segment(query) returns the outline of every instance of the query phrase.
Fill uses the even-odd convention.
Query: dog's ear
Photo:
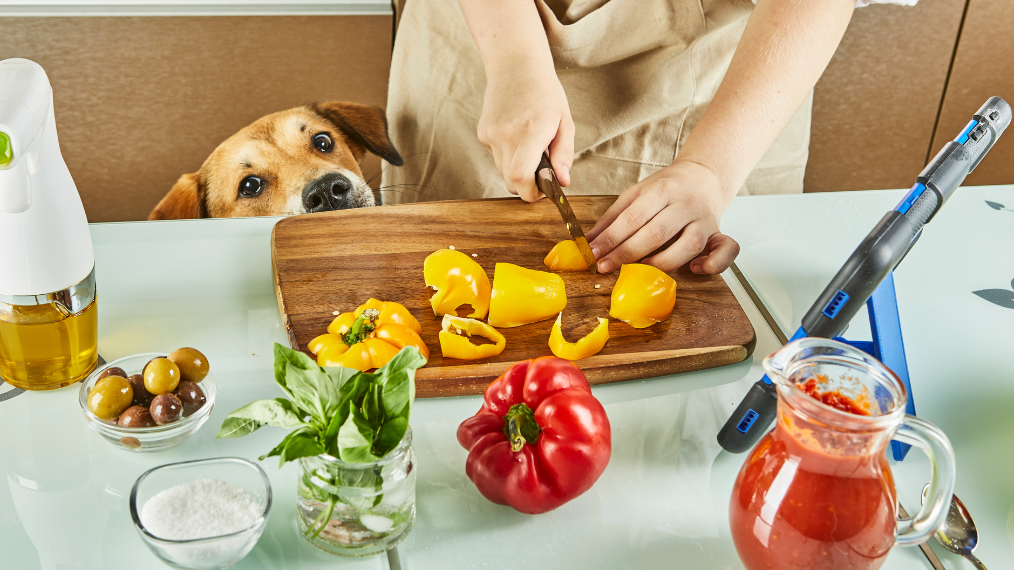
[[[201,217],[200,179],[198,173],[183,174],[168,193],[149,214],[148,220],[192,219]]]
[[[381,157],[391,164],[398,166],[403,165],[403,159],[395,148],[389,137],[387,121],[384,111],[378,107],[347,102],[331,101],[311,105],[310,109],[334,124],[352,143],[352,149],[357,161],[361,160],[367,150]]]

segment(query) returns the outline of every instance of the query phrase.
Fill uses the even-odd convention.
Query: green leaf
[[[337,441],[339,452],[339,458],[346,463],[369,463],[379,459],[371,453],[373,441],[373,433],[360,410],[350,401],[348,418],[339,430]]]
[[[308,427],[305,427],[289,433],[282,441],[266,454],[259,457],[259,460],[263,460],[269,457],[280,456],[283,452],[285,448],[293,438],[297,437],[297,434],[306,433],[312,433],[312,428]]]
[[[276,381],[285,393],[292,399],[292,395],[287,385],[286,371],[286,366],[290,364],[293,366],[306,370],[317,367],[316,363],[306,355],[299,351],[294,350],[276,343],[274,345],[274,372]]]
[[[239,437],[252,432],[264,425],[270,425],[285,428],[297,428],[305,425],[300,414],[292,403],[287,400],[280,398],[275,400],[261,400],[253,402],[231,412],[223,423],[223,428],[216,437]],[[257,426],[251,426],[249,422],[257,422]],[[240,422],[235,420],[248,420],[248,422]],[[231,431],[226,430],[227,424]]]
[[[383,423],[378,432],[374,446],[373,451],[377,456],[382,457],[397,447],[404,437],[408,427],[408,417],[398,417],[389,419]]]
[[[323,416],[324,420],[321,425],[326,425],[327,421],[337,410],[341,400],[341,396],[337,386],[333,379],[324,369],[318,368],[319,372],[312,375],[317,384],[316,389],[320,405],[323,411]]]
[[[241,437],[252,433],[264,425],[258,421],[245,418],[239,418],[228,416],[223,420],[220,430],[214,438],[232,438]]]
[[[337,389],[340,391],[345,384],[358,375],[363,374],[359,371],[354,369],[339,367],[327,367],[322,369],[332,380]]]
[[[304,432],[297,431],[293,434],[294,436],[282,451],[281,455],[280,464],[304,457],[310,457],[319,455],[324,453],[324,449],[321,446],[315,434],[308,431]]]
[[[381,399],[385,410],[385,414],[387,418],[403,417],[407,420],[415,394],[414,376],[416,370],[427,362],[416,347],[405,347],[383,367],[377,370],[376,375],[381,377],[380,381],[383,387]]]
[[[297,405],[314,419],[321,426],[326,425],[324,408],[318,393],[319,380],[316,376],[325,374],[317,367],[313,370],[307,370],[299,368],[290,364],[286,364],[285,375],[288,389],[292,394],[293,399]]]
[[[289,434],[273,449],[268,453],[258,459],[263,460],[269,457],[280,456],[280,466],[286,462],[294,460],[302,457],[315,456],[324,453],[317,439],[314,428],[304,427]]]
[[[382,387],[376,383],[371,384],[366,392],[361,409],[364,417],[373,431],[377,430],[381,427],[384,417],[384,410],[381,403],[381,395]]]

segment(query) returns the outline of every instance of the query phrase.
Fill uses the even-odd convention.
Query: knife
[[[542,157],[535,174],[537,184],[539,188],[554,204],[558,209],[583,258],[588,265],[592,275],[597,274],[597,263],[582,229],[558,181],[547,153],[543,152]]]

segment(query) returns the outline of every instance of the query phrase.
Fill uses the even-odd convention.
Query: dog
[[[264,116],[227,139],[214,150],[197,172],[182,175],[168,193],[149,214],[148,220],[288,215],[375,206],[374,194],[363,177],[359,164],[367,152],[378,155],[392,165],[400,166],[404,162],[389,138],[385,113],[378,107],[346,102],[330,101],[298,107]]]

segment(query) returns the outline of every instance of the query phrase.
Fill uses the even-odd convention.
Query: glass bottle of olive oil
[[[9,384],[28,390],[47,390],[69,385],[82,379],[95,368],[97,361],[97,306],[93,272],[81,283],[61,292],[34,296],[0,296],[0,377]]]

